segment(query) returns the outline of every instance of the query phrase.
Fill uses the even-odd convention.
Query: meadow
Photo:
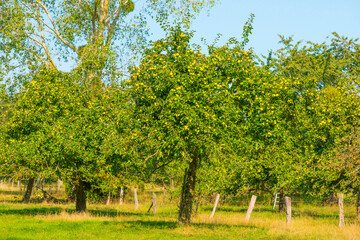
[[[263,203],[257,204],[248,223],[245,220],[247,206],[236,206],[220,202],[214,217],[210,219],[212,208],[211,202],[204,202],[199,208],[198,214],[194,217],[191,225],[178,224],[176,220],[177,214],[177,205],[171,207],[159,194],[157,213],[147,212],[151,202],[151,192],[144,191],[139,194],[139,207],[136,211],[130,193],[123,205],[119,205],[117,198],[109,205],[97,202],[88,204],[88,212],[84,214],[76,214],[74,203],[52,203],[36,201],[36,194],[30,203],[26,204],[20,202],[22,192],[11,189],[1,189],[0,194],[0,239],[134,239],[138,240],[145,239],[360,239],[360,222],[356,217],[356,212],[353,205],[345,204],[345,228],[338,228],[338,205],[320,205],[305,203],[294,204],[293,208],[291,225],[287,225],[285,219],[285,213],[279,213],[273,210],[271,205]]]

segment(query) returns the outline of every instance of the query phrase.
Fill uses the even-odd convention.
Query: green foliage
[[[176,27],[166,38],[153,43],[151,48],[146,51],[140,65],[132,70],[132,77],[127,83],[131,98],[134,102],[134,114],[133,118],[137,119],[141,131],[133,133],[136,138],[145,140],[142,144],[146,153],[143,158],[137,161],[150,162],[151,169],[170,164],[174,161],[187,165],[196,155],[204,165],[212,161],[218,161],[214,156],[220,152],[224,152],[227,147],[225,143],[236,136],[237,129],[232,120],[236,114],[233,110],[229,88],[229,80],[219,71],[218,58],[223,57],[215,53],[209,56],[204,55],[199,49],[192,49],[189,43],[192,33],[185,33]]]
[[[306,173],[304,181],[299,183],[302,190],[308,193],[315,189],[314,193],[334,191],[334,187],[339,187],[338,183],[344,180],[337,167],[333,164],[334,160],[334,151],[343,138],[348,136],[353,131],[353,127],[358,125],[359,118],[358,111],[359,102],[358,93],[358,78],[360,69],[358,64],[359,44],[354,40],[341,37],[335,33],[329,45],[325,43],[319,44],[309,42],[301,47],[301,42],[293,44],[291,38],[287,39],[282,37],[283,48],[276,52],[271,64],[271,68],[275,74],[289,78],[296,93],[296,99],[295,106],[298,123],[289,131],[296,136],[295,141],[297,149],[301,149],[301,159],[307,166],[301,171]]]

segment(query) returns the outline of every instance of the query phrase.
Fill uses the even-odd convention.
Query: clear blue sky
[[[192,29],[196,31],[193,42],[200,44],[200,39],[203,37],[211,43],[218,33],[224,34],[219,44],[225,43],[229,37],[236,37],[240,39],[243,26],[251,13],[255,13],[254,28],[253,33],[250,39],[249,46],[253,47],[256,53],[266,55],[269,49],[277,50],[279,47],[278,43],[279,39],[278,34],[288,36],[293,36],[294,40],[301,40],[317,42],[323,42],[332,32],[336,32],[340,35],[355,38],[360,38],[360,0],[253,0],[221,0],[218,4],[207,13],[203,12],[193,23]],[[156,23],[151,23],[150,27],[153,34],[150,38],[154,40],[162,37],[163,33]]]

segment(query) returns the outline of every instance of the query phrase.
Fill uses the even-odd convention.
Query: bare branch
[[[113,15],[112,13],[105,21],[105,23],[111,22],[110,21],[115,15],[115,18],[118,18],[121,12],[121,6],[122,8],[121,2],[118,7],[113,13]],[[123,3],[124,5],[128,4],[128,0],[124,3]]]
[[[32,37],[29,33],[25,32],[25,33],[29,39],[30,39],[37,45],[42,48],[43,48],[43,47],[42,43],[38,40]]]
[[[115,27],[117,23],[120,16],[121,10],[121,4],[119,4],[118,8],[114,11],[115,12],[104,21],[107,23],[108,23],[108,33],[106,43],[106,44],[104,45],[109,46],[110,43],[113,35],[114,33]],[[124,5],[128,4],[128,0],[124,3]],[[110,24],[110,20],[113,18],[114,18],[112,22]]]
[[[41,7],[45,12],[48,18],[52,24],[53,28],[54,29],[52,29],[57,37],[67,46],[73,50],[78,54],[79,53],[76,47],[68,42],[68,41],[63,38],[60,33],[56,25],[47,8],[40,0],[36,0],[36,1]]]
[[[51,57],[50,52],[46,44],[46,41],[43,29],[42,22],[43,22],[41,18],[40,13],[39,5],[37,5],[37,17],[36,19],[38,23],[38,28],[40,32],[41,36],[42,43],[42,47],[44,50],[51,67],[57,69],[57,68]]]

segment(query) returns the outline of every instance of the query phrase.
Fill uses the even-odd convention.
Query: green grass
[[[146,202],[141,201],[143,196],[139,196],[140,207],[136,212],[131,202],[120,206],[116,203],[109,206],[101,204],[88,204],[89,212],[85,214],[74,214],[74,204],[33,203],[25,204],[18,201],[19,197],[16,191],[0,191],[0,239],[131,239],[139,240],[144,239],[284,239],[360,239],[360,224],[355,215],[355,208],[347,204],[345,209],[346,217],[346,226],[340,230],[338,226],[337,206],[326,206],[294,205],[292,222],[290,226],[286,226],[285,215],[271,211],[271,206],[256,206],[249,223],[245,222],[246,207],[232,206],[219,206],[214,218],[209,218],[212,209],[211,205],[201,206],[200,213],[193,220],[193,224],[189,225],[176,224],[176,213],[173,208],[171,217],[169,204],[164,206],[159,202],[157,214],[147,213],[150,200]]]

